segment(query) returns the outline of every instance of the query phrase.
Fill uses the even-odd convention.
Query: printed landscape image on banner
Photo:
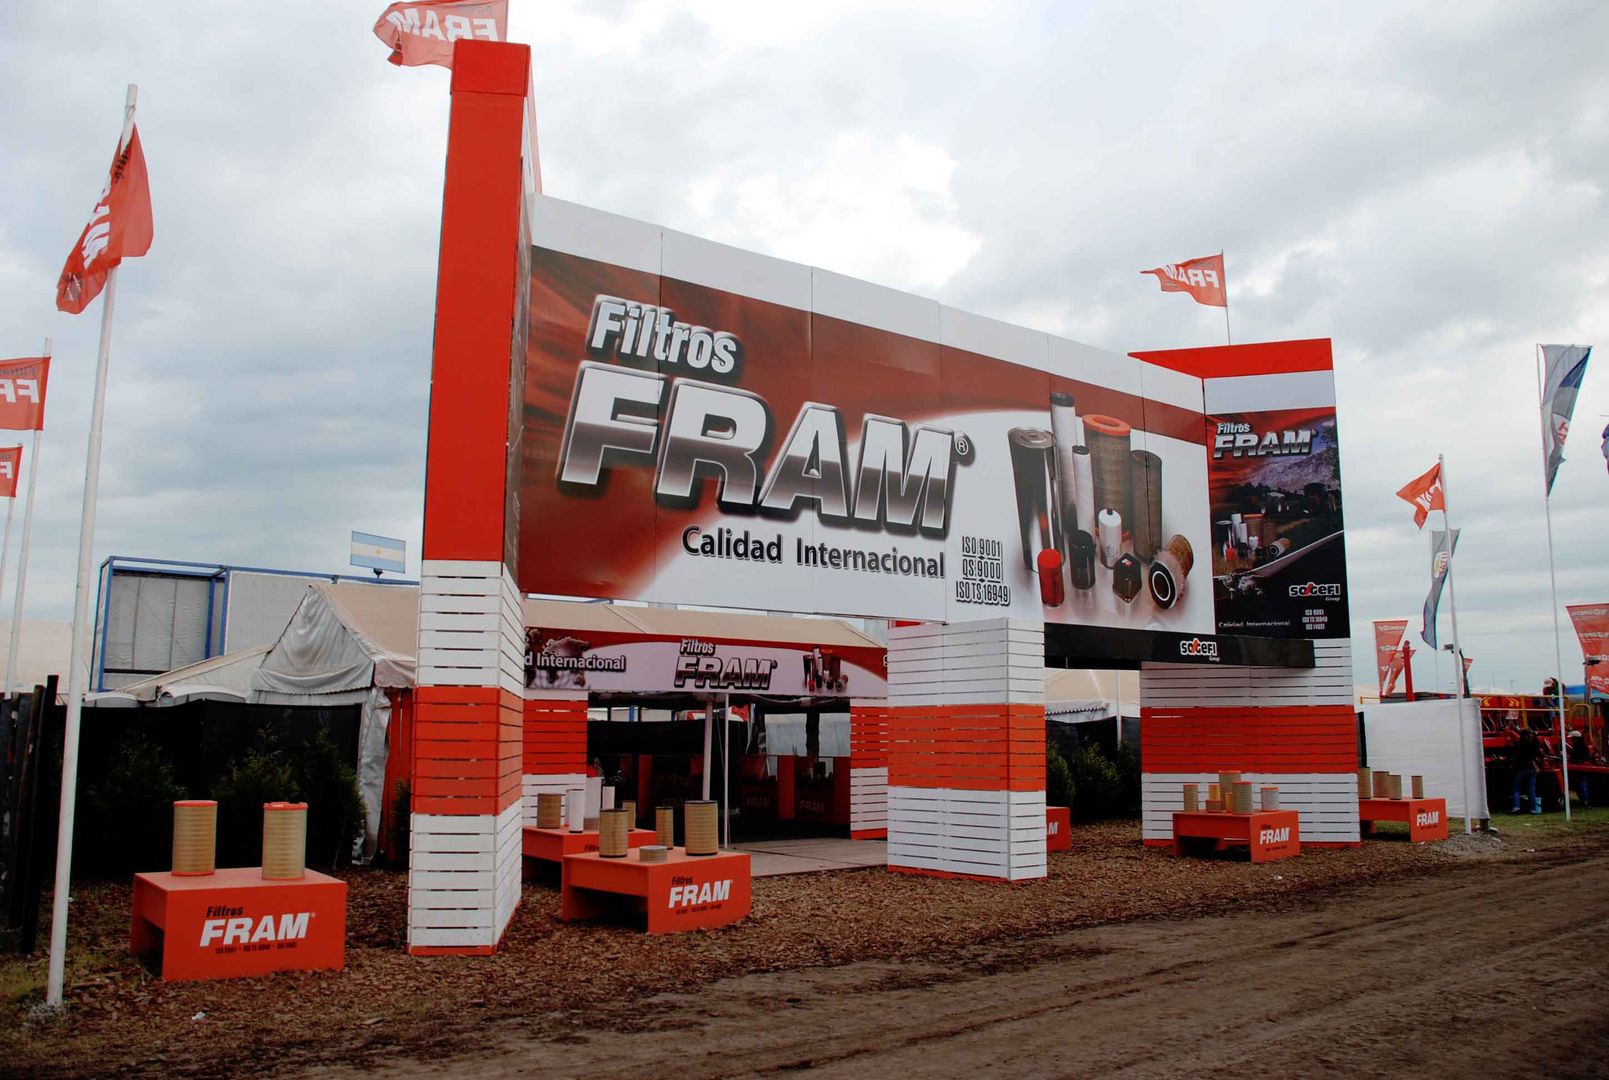
[[[1007,616],[1058,622],[1196,633],[1214,630],[1205,428],[1200,379],[1129,357],[941,307],[931,301],[538,196],[533,206],[528,342],[521,446],[519,584],[526,592],[949,622]]]
[[[1217,603],[1217,632],[1256,636],[1318,638],[1348,636],[1349,626],[1339,458],[1334,404],[1315,407],[1239,412],[1209,416],[1212,536],[1211,557]]]

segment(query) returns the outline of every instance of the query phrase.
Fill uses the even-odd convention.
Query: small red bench
[[[1066,807],[1046,806],[1046,838],[1047,852],[1067,850],[1071,847],[1070,830],[1070,808]]]
[[[1185,855],[1187,841],[1211,841],[1215,850],[1225,850],[1229,845],[1247,846],[1251,862],[1257,863],[1292,857],[1300,854],[1299,815],[1294,809],[1239,814],[1223,812],[1174,812],[1173,817],[1173,842],[1175,855]]]
[[[567,921],[599,918],[613,913],[646,914],[647,933],[654,934],[718,927],[739,921],[751,912],[750,854],[742,852],[722,852],[708,856],[688,856],[684,848],[670,849],[664,862],[644,863],[635,850],[622,858],[604,858],[595,853],[569,855],[563,859],[560,918]]]
[[[1413,842],[1445,841],[1449,835],[1445,798],[1403,799],[1360,799],[1359,812],[1361,830],[1365,836],[1373,835],[1373,823],[1381,821],[1401,822],[1407,824],[1409,840]]]
[[[558,863],[567,855],[599,851],[599,832],[595,830],[575,832],[564,829],[544,829],[526,825],[523,829],[522,848],[525,857]],[[627,835],[628,849],[658,843],[657,833],[653,830],[631,829]]]

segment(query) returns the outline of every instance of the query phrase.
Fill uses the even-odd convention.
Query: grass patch
[[[1574,835],[1597,836],[1609,833],[1609,807],[1582,807],[1572,806],[1572,820],[1567,822],[1562,812],[1552,812],[1536,815],[1527,813],[1511,814],[1504,812],[1495,813],[1490,821],[1501,835],[1516,839],[1530,839],[1541,838],[1558,839]],[[1463,827],[1459,821],[1458,830]]]

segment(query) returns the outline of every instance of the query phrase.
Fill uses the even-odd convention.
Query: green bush
[[[290,752],[278,749],[271,739],[263,738],[257,748],[236,759],[214,788],[213,796],[218,802],[218,857],[220,866],[260,866],[261,856],[263,804],[280,801],[308,803],[306,861],[311,869],[329,869],[348,860],[354,840],[361,834],[365,814],[355,770],[325,733],[319,732],[314,739]]]
[[[1070,757],[1068,763],[1072,778],[1074,795],[1071,805],[1071,816],[1074,820],[1091,821],[1122,816],[1122,798],[1123,784],[1119,769],[1094,745],[1087,744],[1078,748]]]
[[[409,851],[411,826],[411,789],[407,780],[400,780],[395,783],[392,803],[388,823],[392,849],[400,853],[405,866]]]
[[[81,866],[94,872],[120,876],[136,872],[164,870],[171,866],[172,802],[188,797],[176,780],[173,766],[160,750],[137,731],[122,738],[117,754],[99,782],[85,793],[75,828],[75,846]]]
[[[290,763],[302,800],[308,803],[307,865],[316,869],[328,869],[350,860],[353,845],[364,829],[365,813],[355,770],[343,757],[341,751],[321,730],[315,738],[293,756]]]
[[[301,791],[291,764],[269,743],[235,760],[221,779],[215,784],[212,796],[218,803],[218,865],[222,867],[257,866],[261,864],[263,804],[277,801],[300,801]]]
[[[1046,801],[1048,806],[1072,807],[1075,797],[1075,786],[1073,777],[1067,761],[1054,744],[1047,744],[1047,755]]]

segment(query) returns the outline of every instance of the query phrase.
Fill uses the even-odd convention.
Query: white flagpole
[[[15,494],[7,498],[7,511],[5,521],[3,542],[0,542],[0,589],[3,589],[5,574],[9,560],[11,531],[15,507],[16,499]],[[15,637],[17,629],[14,621],[11,627],[11,637]],[[21,467],[21,456],[19,455],[18,466]]]
[[[1443,456],[1438,454],[1438,471],[1442,487],[1442,517],[1449,557],[1446,575],[1454,650],[1454,675],[1457,707],[1464,811],[1464,832],[1472,835],[1472,817],[1474,810],[1471,799],[1469,775],[1470,769],[1465,714],[1465,681],[1462,676],[1463,656],[1459,640],[1453,567],[1452,531],[1448,515],[1448,486]]]
[[[20,636],[23,617],[25,588],[31,535],[31,529],[39,464],[41,433],[37,427],[33,432],[32,451],[19,556],[17,583],[4,683],[0,688],[0,694],[10,694],[13,690],[18,661]],[[52,338],[46,337],[43,355],[48,359],[52,354]]]
[[[117,276],[116,266],[110,269],[103,294],[103,308],[95,386],[89,431],[79,544],[75,601],[63,746],[63,759],[46,1002],[49,1007],[59,1007],[63,999],[67,924],[82,701],[88,680],[89,620],[94,532],[101,458],[103,417]],[[124,120],[118,153],[128,144],[134,124],[137,87],[131,83],[127,89]]]
[[[1545,518],[1548,546],[1551,596],[1556,658],[1555,684],[1560,745],[1564,812],[1567,823],[1572,820],[1569,775],[1567,733],[1564,701],[1562,653],[1554,548],[1551,526],[1551,504],[1548,471],[1547,436],[1547,413],[1543,382],[1543,358],[1540,346],[1537,346],[1539,419],[1542,440]]]
[[[1222,268],[1223,276],[1224,308],[1226,335],[1226,345],[1232,345],[1232,338],[1230,326],[1229,305],[1229,300],[1227,284],[1227,267],[1224,261],[1224,252],[1220,250],[1220,264]]]

